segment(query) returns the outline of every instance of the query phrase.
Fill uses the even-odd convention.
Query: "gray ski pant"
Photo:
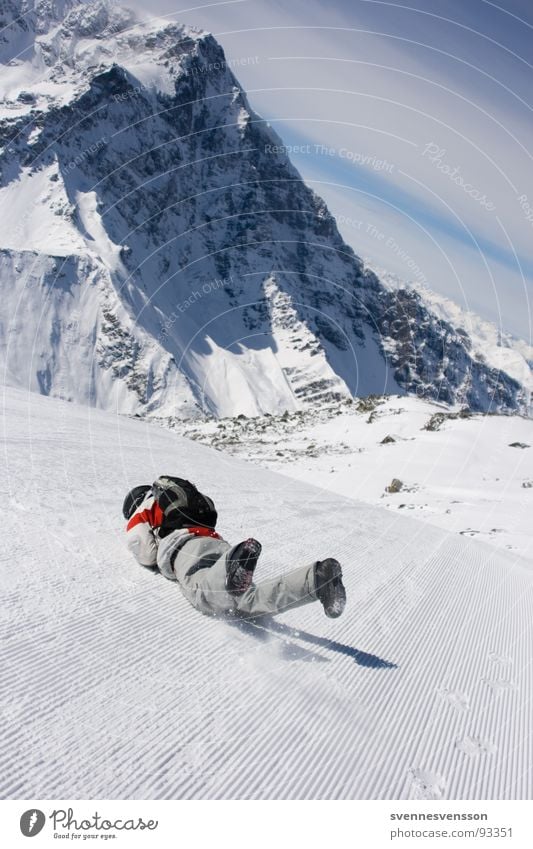
[[[291,571],[285,574],[252,586],[242,595],[235,596],[227,592],[225,587],[227,556],[234,547],[225,541],[208,537],[198,537],[188,541],[178,548],[173,564],[173,570],[177,581],[183,594],[193,606],[201,612],[209,614],[236,613],[244,617],[252,617],[267,614],[275,614],[316,601],[314,573],[314,563]]]

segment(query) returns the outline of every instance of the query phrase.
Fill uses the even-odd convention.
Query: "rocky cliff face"
[[[431,312],[415,292],[387,288],[343,241],[324,202],[305,185],[283,151],[281,140],[253,110],[213,36],[168,22],[138,23],[131,13],[103,0],[90,3],[9,0],[0,6],[5,23],[0,111],[1,224],[0,241],[0,356],[9,382],[79,401],[126,412],[192,415],[199,409],[220,415],[278,412],[327,399],[382,392],[410,392],[479,409],[524,410],[529,402],[521,382],[475,358],[467,334]]]

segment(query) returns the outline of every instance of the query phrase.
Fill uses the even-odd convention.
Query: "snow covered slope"
[[[343,241],[324,202],[307,187],[287,157],[280,138],[253,110],[213,36],[154,17],[144,23],[108,0],[4,0],[0,93],[0,365],[8,383],[102,408],[125,412],[190,415],[201,410],[217,415],[275,413],[330,399],[379,392],[413,392],[449,403],[468,403],[473,409],[526,410],[531,398],[519,381],[473,356],[467,336],[426,309],[410,292],[391,292]]]
[[[533,790],[532,680],[531,646],[533,575],[528,561],[411,520],[402,515],[364,505],[236,460],[146,423],[9,388],[3,397],[2,444],[2,665],[4,669],[0,793],[7,798],[531,798]],[[164,470],[183,473],[213,494],[220,512],[220,530],[232,541],[252,532],[265,543],[259,574],[265,576],[316,557],[336,554],[344,563],[349,602],[344,617],[328,621],[316,604],[271,621],[239,627],[200,615],[187,605],[176,586],[137,567],[125,549],[120,509],[125,489]]]

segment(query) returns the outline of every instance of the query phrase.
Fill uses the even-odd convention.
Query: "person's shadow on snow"
[[[352,658],[358,665],[377,669],[381,668],[394,669],[398,668],[396,664],[374,655],[333,640],[315,635],[280,623],[270,616],[265,615],[254,619],[247,619],[243,617],[233,617],[227,620],[233,626],[260,641],[268,642],[273,636],[279,639],[282,645],[284,659],[292,660],[303,660],[323,663],[330,662],[328,658],[296,644],[293,640],[300,640]]]

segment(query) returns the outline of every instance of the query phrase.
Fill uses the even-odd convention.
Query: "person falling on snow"
[[[177,582],[183,594],[196,609],[207,614],[234,614],[245,618],[278,613],[317,601],[322,603],[326,617],[335,618],[342,614],[347,599],[340,564],[333,558],[315,562],[259,584],[253,584],[253,576],[261,550],[260,542],[251,538],[232,546],[216,532],[217,513],[213,501],[188,481],[170,476],[161,476],[151,485],[137,486],[128,493],[123,503],[123,514],[127,522],[127,545],[139,564]]]

